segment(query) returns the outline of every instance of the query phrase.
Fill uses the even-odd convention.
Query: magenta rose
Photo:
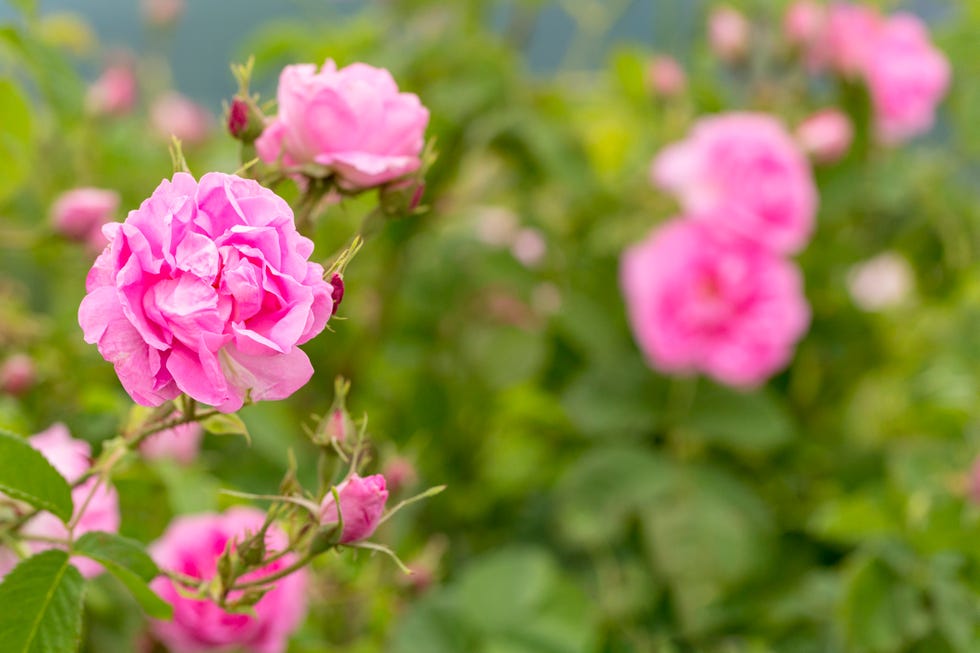
[[[754,242],[710,228],[713,220],[686,219],[672,221],[655,230],[646,240],[628,249],[622,257],[620,276],[631,326],[638,344],[652,366],[668,374],[701,372],[729,386],[752,387],[762,383],[789,362],[796,344],[809,326],[809,309],[802,291],[802,278],[796,266]]]
[[[343,529],[339,542],[343,544],[359,541],[372,535],[380,523],[388,496],[385,477],[379,474],[363,478],[353,473],[348,479],[343,482],[336,488],[340,501],[340,508],[343,521]],[[338,519],[336,502],[332,492],[327,494],[321,506],[321,523],[325,525],[338,523]]]
[[[120,518],[117,491],[110,485],[100,483],[93,477],[71,490],[77,521],[74,531],[75,538],[90,531],[117,532],[120,524]],[[64,424],[56,423],[44,431],[33,436],[28,440],[70,484],[76,482],[91,466],[90,445],[85,441],[72,438]],[[21,530],[23,534],[35,537],[66,539],[70,536],[67,527],[58,517],[43,511],[28,521]],[[72,562],[85,577],[93,577],[102,572],[102,566],[87,558],[73,557]],[[16,557],[4,553],[0,545],[0,577],[6,574],[16,562]],[[33,554],[56,546],[45,542],[29,541],[28,546]],[[91,499],[80,517],[77,516],[91,493]],[[100,486],[92,492],[97,482]]]
[[[255,144],[260,158],[270,164],[280,159],[289,167],[314,164],[336,174],[341,185],[349,189],[362,189],[377,186],[414,172],[419,168],[429,114],[416,95],[400,92],[395,81],[387,70],[357,62],[338,70],[334,62],[329,59],[318,72],[314,64],[288,65],[281,73],[278,89],[278,115],[270,121]]]
[[[298,347],[322,331],[333,310],[332,290],[320,265],[309,261],[314,243],[297,233],[292,211],[285,201],[256,182],[221,173],[206,173],[198,183],[190,174],[180,173],[165,181],[122,223],[110,223],[102,231],[111,242],[88,273],[87,292],[78,313],[86,342],[97,344],[101,354],[112,363],[126,391],[140,405],[157,406],[183,393],[227,413],[241,408],[248,392],[253,400],[286,398],[307,382],[313,371],[308,356]]]
[[[655,184],[677,196],[685,212],[699,219],[711,221],[714,226],[732,231],[781,253],[795,253],[805,246],[813,229],[818,197],[809,163],[792,138],[777,120],[765,114],[730,113],[699,120],[687,139],[667,147],[654,160],[651,172]]]
[[[306,616],[308,571],[304,568],[277,581],[275,587],[254,604],[254,615],[229,613],[213,603],[184,597],[167,576],[158,576],[150,586],[175,608],[172,621],[151,621],[152,634],[174,653],[202,653],[210,651],[248,651],[252,653],[281,653],[286,650],[289,637]],[[234,507],[221,514],[203,514],[176,518],[161,537],[150,548],[151,555],[161,568],[200,579],[212,578],[217,572],[217,561],[230,540],[239,541],[259,530],[265,518],[264,513],[249,507]],[[242,581],[256,580],[285,568],[297,561],[293,554],[288,554],[259,570],[243,576]],[[281,550],[287,545],[287,536],[274,525],[267,530],[266,545],[270,553]],[[229,596],[233,601],[240,593],[236,591]]]
[[[888,143],[900,142],[929,130],[934,122],[936,108],[948,90],[951,74],[948,59],[931,42],[928,30],[921,20],[907,12],[889,17],[880,30],[873,49],[865,63],[865,73],[875,113],[876,129],[881,140]]]

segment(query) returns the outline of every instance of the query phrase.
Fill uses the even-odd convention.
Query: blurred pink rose
[[[777,120],[766,114],[730,113],[699,120],[686,140],[667,147],[655,158],[651,171],[653,183],[676,195],[685,212],[698,219],[711,221],[715,227],[728,229],[782,253],[795,253],[805,246],[813,229],[818,197],[810,166],[792,138]]]
[[[173,621],[151,621],[151,631],[172,653],[202,653],[210,651],[244,650],[253,653],[281,653],[286,650],[289,637],[306,616],[308,572],[305,568],[276,582],[275,587],[254,605],[254,615],[229,613],[210,602],[183,597],[166,576],[158,576],[150,585],[164,600],[174,605]],[[151,555],[161,568],[201,579],[210,578],[216,574],[217,561],[229,540],[241,541],[248,533],[256,533],[264,522],[265,514],[249,507],[234,507],[221,514],[202,514],[175,518],[161,537],[150,547]],[[296,559],[293,554],[288,554],[258,571],[243,577],[244,581],[255,580],[278,571],[294,563]],[[270,552],[283,549],[287,544],[287,536],[274,524],[267,532],[266,545]]]
[[[541,264],[547,252],[547,244],[542,234],[539,230],[531,228],[522,228],[516,234],[511,245],[511,253],[520,263],[526,267],[531,268],[536,267]]]
[[[95,188],[83,187],[67,191],[57,198],[51,209],[51,218],[55,230],[62,235],[73,240],[86,243],[95,251],[101,251],[108,242],[102,232],[102,226],[111,221],[119,206],[120,198],[117,192]]]
[[[176,173],[171,181],[166,180],[122,223],[110,223],[103,230],[111,243],[96,261],[87,278],[87,293],[78,311],[86,342],[98,345],[100,353],[113,364],[124,387],[137,404],[156,406],[183,393],[227,413],[240,409],[248,391],[254,400],[286,398],[308,381],[314,369],[300,346],[322,331],[333,310],[332,286],[323,279],[324,269],[309,260],[314,244],[296,231],[292,210],[284,200],[255,181],[221,173],[207,173],[199,182],[187,173]]]
[[[371,536],[380,522],[388,496],[385,477],[380,474],[362,478],[355,473],[337,487],[343,524],[343,530],[339,541],[343,544],[359,541]],[[337,507],[332,493],[327,493],[321,505],[321,523],[325,525],[338,523]]]
[[[830,5],[823,37],[815,40],[811,54],[811,62],[819,68],[829,66],[845,76],[854,77],[862,73],[870,55],[875,51],[878,32],[881,26],[881,18],[878,12],[873,8],[861,5],[837,2]]]
[[[821,163],[832,163],[844,157],[852,145],[853,137],[853,125],[848,115],[837,109],[826,109],[811,116],[798,126],[796,132],[796,139],[804,151],[811,155],[814,160]]]
[[[387,488],[391,493],[396,494],[403,490],[416,484],[418,477],[415,467],[410,460],[401,456],[395,456],[387,461],[383,469],[383,477],[386,482]]]
[[[211,117],[207,110],[179,93],[169,92],[154,101],[150,111],[151,123],[158,134],[168,140],[174,136],[186,144],[195,145],[205,141],[209,135],[211,126]]]
[[[788,42],[799,47],[809,48],[823,36],[827,19],[827,9],[822,3],[815,0],[796,0],[788,8],[784,18],[783,28],[785,37]]]
[[[140,452],[147,460],[159,460],[168,459],[184,465],[190,464],[197,458],[203,436],[203,430],[199,422],[180,425],[170,429],[156,433],[142,442],[140,446]]]
[[[895,143],[928,131],[934,122],[936,108],[947,92],[950,82],[951,72],[948,60],[931,42],[928,30],[921,20],[909,13],[899,13],[889,18],[884,24],[865,65],[865,71],[874,109],[878,135],[884,142]]]
[[[29,443],[42,454],[69,483],[75,483],[90,467],[90,446],[87,442],[72,438],[67,428],[59,423],[30,438]],[[117,490],[102,482],[75,526],[74,533],[76,537],[91,531],[117,532],[120,522]],[[67,539],[69,535],[67,527],[58,517],[43,511],[28,521],[21,530],[24,535],[36,537]],[[92,478],[72,490],[72,496],[76,517],[99,479]],[[102,566],[86,558],[73,557],[72,562],[85,577],[93,577],[102,572]],[[30,550],[35,553],[57,546],[49,543],[32,541],[27,543]],[[0,561],[0,576],[9,571],[12,558],[6,555],[7,569]]]
[[[415,94],[400,92],[389,71],[361,63],[355,63],[338,70],[334,62],[329,59],[318,72],[314,64],[288,65],[281,73],[278,90],[279,113],[268,125],[256,143],[258,154],[267,163],[275,162],[281,156],[285,166],[318,164],[337,174],[340,185],[350,189],[374,187],[416,171],[419,167],[429,113]]]
[[[802,278],[796,266],[755,243],[710,228],[713,220],[684,219],[672,221],[655,230],[646,240],[626,250],[621,260],[620,277],[632,330],[641,349],[653,367],[667,373],[702,372],[720,382],[737,387],[751,387],[762,383],[789,362],[796,344],[809,326],[809,309],[802,291]]]
[[[914,289],[914,272],[906,259],[896,252],[885,252],[865,261],[854,265],[850,270],[847,277],[847,287],[853,301],[862,310],[870,312],[886,310],[900,305],[906,301]]]
[[[24,353],[10,355],[0,366],[0,391],[15,396],[23,394],[30,390],[36,382],[36,369],[32,358]]]
[[[107,67],[103,73],[89,88],[86,100],[86,105],[91,112],[98,114],[123,115],[131,112],[135,105],[137,88],[135,75],[130,65],[119,63]]]
[[[649,86],[657,96],[668,98],[682,94],[685,90],[687,85],[687,78],[683,68],[673,57],[665,56],[655,56],[649,61],[647,73]]]
[[[147,21],[151,24],[159,26],[163,26],[171,24],[177,21],[183,13],[185,9],[185,5],[184,0],[143,0],[142,5],[144,15]]]
[[[750,33],[750,25],[744,15],[735,9],[727,5],[714,8],[710,13],[708,19],[708,37],[713,52],[724,61],[734,61],[744,56],[747,52]]]

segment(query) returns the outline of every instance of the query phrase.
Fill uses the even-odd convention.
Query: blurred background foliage
[[[311,615],[289,650],[412,653],[826,653],[972,653],[980,649],[980,497],[971,496],[971,468],[980,448],[980,274],[980,206],[975,173],[980,162],[979,5],[969,0],[917,4],[954,66],[954,85],[935,133],[908,146],[883,151],[868,144],[866,99],[853,89],[808,79],[777,39],[783,1],[732,2],[758,22],[751,63],[734,71],[710,56],[703,34],[703,7],[678,0],[648,1],[658,10],[685,16],[694,40],[681,54],[691,82],[687,94],[669,101],[653,96],[645,70],[658,42],[608,46],[608,33],[631,3],[573,0],[556,3],[576,28],[568,50],[554,72],[532,71],[524,55],[548,2],[393,0],[363,7],[323,6],[317,19],[272,21],[238,40],[237,60],[255,55],[257,88],[272,90],[281,67],[292,62],[361,61],[390,68],[402,89],[417,93],[430,110],[439,159],[427,178],[425,214],[385,225],[348,269],[341,322],[305,347],[318,372],[294,399],[244,409],[254,441],[208,436],[202,458],[189,470],[161,464],[134,466],[116,480],[123,503],[123,533],[148,542],[160,534],[171,515],[223,506],[218,487],[274,491],[292,448],[307,478],[315,473],[301,426],[329,408],[336,374],[352,379],[351,412],[367,414],[380,468],[399,455],[418,470],[413,490],[446,482],[450,490],[399,515],[379,535],[422,573],[407,580],[385,559],[324,560]],[[817,171],[822,203],[815,239],[800,260],[815,317],[791,367],[760,391],[740,394],[699,379],[666,379],[647,368],[627,328],[617,280],[618,253],[677,210],[647,182],[649,159],[703,113],[741,108],[773,112],[792,125],[819,108],[841,105],[858,121],[859,143],[843,162]],[[172,83],[165,58],[139,59],[141,110],[128,118],[96,118],[83,111],[84,72],[103,56],[84,14],[36,14],[29,0],[16,0],[27,12],[0,29],[0,358],[27,351],[38,366],[39,383],[23,397],[0,396],[0,424],[31,434],[58,420],[95,444],[113,434],[130,406],[110,367],[82,340],[75,318],[92,254],[55,236],[46,219],[56,194],[80,184],[116,189],[132,209],[172,170],[165,142],[149,132],[144,103]],[[915,291],[903,305],[870,314],[859,309],[846,290],[852,266],[884,251],[900,252],[914,268]],[[88,651],[128,651],[140,637],[139,612],[107,578],[89,592]],[[356,231],[372,199],[334,206],[316,227],[317,253],[326,260]],[[212,139],[186,152],[194,173],[239,168],[238,146],[217,128]],[[233,90],[230,74],[207,85]]]

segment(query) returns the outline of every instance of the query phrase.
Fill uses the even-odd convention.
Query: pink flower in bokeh
[[[113,364],[124,387],[136,403],[154,407],[183,393],[227,413],[240,409],[249,391],[253,400],[275,400],[289,396],[308,381],[314,370],[300,346],[322,331],[333,310],[332,286],[323,279],[324,269],[309,260],[314,244],[296,231],[292,210],[284,200],[255,181],[221,173],[207,173],[199,182],[187,173],[176,173],[171,181],[166,180],[122,223],[110,223],[102,230],[111,243],[96,261],[87,278],[87,293],[78,311],[86,342],[98,345],[100,353]]]
[[[648,64],[647,73],[649,86],[657,96],[667,98],[674,97],[683,93],[687,85],[687,78],[684,70],[674,57],[662,56],[654,56]]]
[[[847,288],[855,304],[864,311],[872,312],[886,310],[900,305],[906,301],[912,293],[915,285],[914,272],[906,259],[896,252],[888,251],[853,266],[849,271],[847,278]]]
[[[862,5],[846,3],[834,3],[829,7],[824,37],[815,42],[811,59],[818,67],[829,66],[845,76],[855,77],[862,73],[870,55],[875,51],[878,32],[881,26],[881,17],[875,9]]]
[[[667,373],[703,373],[727,385],[746,388],[761,384],[789,362],[796,344],[809,326],[809,309],[802,291],[802,278],[796,266],[754,242],[712,229],[713,220],[686,219],[669,222],[654,231],[647,239],[625,251],[621,261],[620,278],[632,330],[641,350],[654,368]]]
[[[822,3],[815,0],[797,0],[789,6],[784,17],[783,29],[785,37],[790,44],[805,48],[811,47],[823,34],[826,26],[827,16],[827,9]]]
[[[72,498],[75,508],[75,518],[84,505],[85,510],[77,521],[73,532],[76,537],[91,531],[117,532],[120,522],[118,495],[115,489],[93,477],[72,490]],[[72,438],[64,424],[56,423],[46,430],[31,437],[29,441],[70,484],[76,481],[91,467],[90,446],[87,442]],[[69,535],[68,529],[58,517],[45,511],[32,518],[22,527],[21,532],[28,536],[59,539],[67,539]],[[93,577],[102,572],[102,566],[87,558],[73,557],[72,562],[85,577]],[[0,577],[9,572],[16,560],[14,556],[4,555],[0,557]],[[46,542],[29,541],[26,545],[35,553],[57,546]],[[86,507],[85,502],[91,493],[92,497]],[[100,485],[92,494],[96,484]]]
[[[19,353],[10,356],[0,364],[0,391],[15,396],[23,394],[30,390],[36,382],[36,369],[33,359],[25,353]]]
[[[837,161],[846,155],[851,146],[853,139],[853,125],[848,115],[837,109],[826,109],[811,116],[798,126],[796,132],[796,138],[803,150],[809,154],[816,161],[822,163],[831,163]]]
[[[144,15],[149,23],[158,26],[165,26],[176,22],[184,12],[185,8],[184,0],[143,0],[142,5]]]
[[[102,233],[102,226],[111,221],[119,206],[120,198],[117,192],[96,188],[82,187],[65,192],[58,197],[52,206],[51,217],[54,228],[60,234],[75,241],[87,243],[93,251],[100,252],[108,242]]]
[[[697,219],[711,221],[715,227],[730,230],[782,253],[793,253],[805,246],[813,229],[818,197],[809,163],[792,138],[777,120],[767,114],[731,113],[703,119],[697,123],[686,140],[670,145],[657,155],[650,170],[655,184],[677,196],[685,212]]]
[[[539,230],[531,228],[522,228],[516,234],[511,245],[511,253],[523,266],[530,268],[537,267],[543,260],[547,252],[547,244],[542,234]]]
[[[254,605],[254,615],[229,613],[212,603],[182,596],[168,577],[159,575],[150,585],[162,598],[174,606],[173,621],[151,621],[151,631],[172,653],[202,653],[214,651],[244,650],[253,653],[281,653],[285,651],[291,634],[305,618],[307,599],[308,571],[304,568],[276,582],[275,587]],[[260,529],[265,517],[264,513],[248,507],[234,507],[221,514],[201,514],[176,518],[149,550],[159,567],[199,579],[211,578],[217,573],[217,561],[230,540],[239,541]],[[257,571],[242,577],[244,581],[256,580],[287,567],[297,560],[293,554],[287,555]],[[266,545],[269,552],[281,550],[287,545],[287,536],[274,524],[266,533]],[[229,596],[234,600],[238,594],[237,590]]]
[[[171,460],[184,465],[190,464],[197,458],[203,436],[203,430],[199,422],[180,425],[154,434],[142,442],[139,448],[142,455],[149,460]]]
[[[927,131],[933,126],[936,108],[948,90],[951,74],[949,61],[930,41],[928,29],[915,15],[900,13],[888,18],[881,29],[874,48],[865,64],[865,71],[874,109],[878,136],[883,142],[896,143]]]
[[[270,122],[255,144],[260,158],[269,164],[281,159],[285,166],[316,164],[337,175],[340,184],[347,189],[362,189],[380,185],[416,171],[419,167],[429,113],[415,94],[400,92],[389,71],[361,63],[355,63],[338,70],[334,61],[328,60],[319,71],[314,64],[288,65],[281,73],[278,89],[278,115]]]
[[[372,535],[380,522],[388,496],[385,477],[379,474],[363,478],[353,473],[349,478],[336,487],[340,502],[340,509],[343,522],[343,530],[339,540],[342,545],[362,540]],[[326,525],[338,523],[337,505],[332,492],[326,495],[321,505],[321,524]]]
[[[743,14],[735,9],[727,5],[714,8],[710,13],[708,19],[708,34],[710,46],[715,54],[724,61],[734,61],[744,56],[747,51],[750,32],[750,27],[749,23]]]
[[[107,67],[103,73],[89,88],[86,100],[86,106],[92,112],[98,114],[123,115],[131,112],[135,105],[137,88],[136,77],[130,65],[123,63],[118,63]]]
[[[168,140],[174,136],[186,144],[195,145],[205,141],[210,133],[211,123],[211,117],[208,111],[188,98],[176,92],[170,92],[155,100],[150,110],[150,117],[152,125],[159,135]]]
[[[414,485],[418,481],[418,477],[415,467],[410,460],[401,456],[395,456],[387,461],[383,470],[383,476],[390,492],[396,494],[405,489]]]

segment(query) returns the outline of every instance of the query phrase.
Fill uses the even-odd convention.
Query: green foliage
[[[13,497],[24,501],[40,509],[47,510],[66,522],[72,517],[73,505],[70,487],[64,479],[42,454],[28,444],[26,440],[11,433],[0,430],[0,490]]]
[[[172,606],[156,596],[146,584],[160,573],[158,568],[139,542],[110,533],[94,531],[83,534],[75,543],[73,548],[74,552],[100,563],[120,581],[129,590],[149,616],[160,619],[169,619],[172,615]]]
[[[0,177],[0,202],[18,190],[30,171],[33,152],[31,148],[32,132],[31,107],[23,94],[11,80],[0,79],[0,157],[4,162],[4,173]]]
[[[12,653],[72,653],[77,650],[82,632],[82,603],[84,583],[80,573],[69,562],[68,555],[61,551],[52,550],[41,553],[22,562],[0,584],[0,637],[5,651]]]

